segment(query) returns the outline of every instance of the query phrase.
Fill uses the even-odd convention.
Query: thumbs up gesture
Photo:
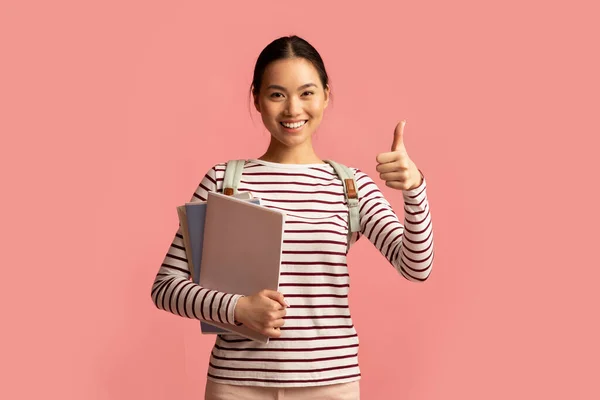
[[[386,186],[399,190],[409,190],[420,186],[422,182],[422,177],[420,172],[414,162],[409,157],[403,141],[403,132],[406,121],[404,120],[397,124],[394,133],[394,140],[391,148],[391,152],[380,153],[376,159],[378,164],[376,169],[380,174],[380,178],[385,181]]]

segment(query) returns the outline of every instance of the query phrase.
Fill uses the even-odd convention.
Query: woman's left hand
[[[403,142],[403,132],[406,121],[404,120],[397,124],[394,133],[394,140],[391,148],[391,152],[387,152],[381,153],[377,156],[376,160],[378,164],[376,169],[380,174],[380,178],[385,181],[386,186],[399,190],[408,190],[413,189],[421,185],[422,181],[422,177],[420,172],[414,162],[409,157]]]

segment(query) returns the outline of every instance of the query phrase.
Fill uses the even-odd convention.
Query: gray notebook
[[[193,282],[199,283],[199,274],[201,263],[203,238],[204,230],[206,207],[206,201],[189,202],[182,206],[178,206],[177,210],[186,251],[186,255]],[[204,334],[215,334],[228,333],[229,331],[207,323],[200,319],[201,332]],[[260,198],[253,198],[251,192],[238,192],[234,197],[252,202],[256,204],[260,204]]]
[[[185,204],[185,209],[189,239],[189,243],[191,248],[191,253],[193,273],[193,281],[199,284],[199,279],[202,255],[203,238],[204,232],[206,208],[206,202],[193,202]],[[201,332],[205,334],[214,334],[227,333],[224,329],[209,324],[200,320]],[[235,196],[238,198],[242,198],[255,204],[260,204],[260,198],[251,198],[249,193],[245,196]]]
[[[265,289],[278,291],[285,216],[283,212],[214,192],[208,192],[204,231],[204,237],[199,282],[204,287],[228,293],[251,295]],[[244,326],[238,326],[209,321],[204,321],[244,337],[268,344],[268,337]]]

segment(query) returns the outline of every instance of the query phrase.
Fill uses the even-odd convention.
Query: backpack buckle
[[[345,179],[346,191],[347,189],[348,197],[351,198],[358,198],[358,197],[354,183],[354,180],[352,179]]]

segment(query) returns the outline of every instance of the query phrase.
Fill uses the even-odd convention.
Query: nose
[[[294,96],[290,96],[287,101],[286,104],[285,109],[286,115],[290,116],[294,117],[292,116],[298,115],[301,111],[301,107],[300,100],[298,99]]]

